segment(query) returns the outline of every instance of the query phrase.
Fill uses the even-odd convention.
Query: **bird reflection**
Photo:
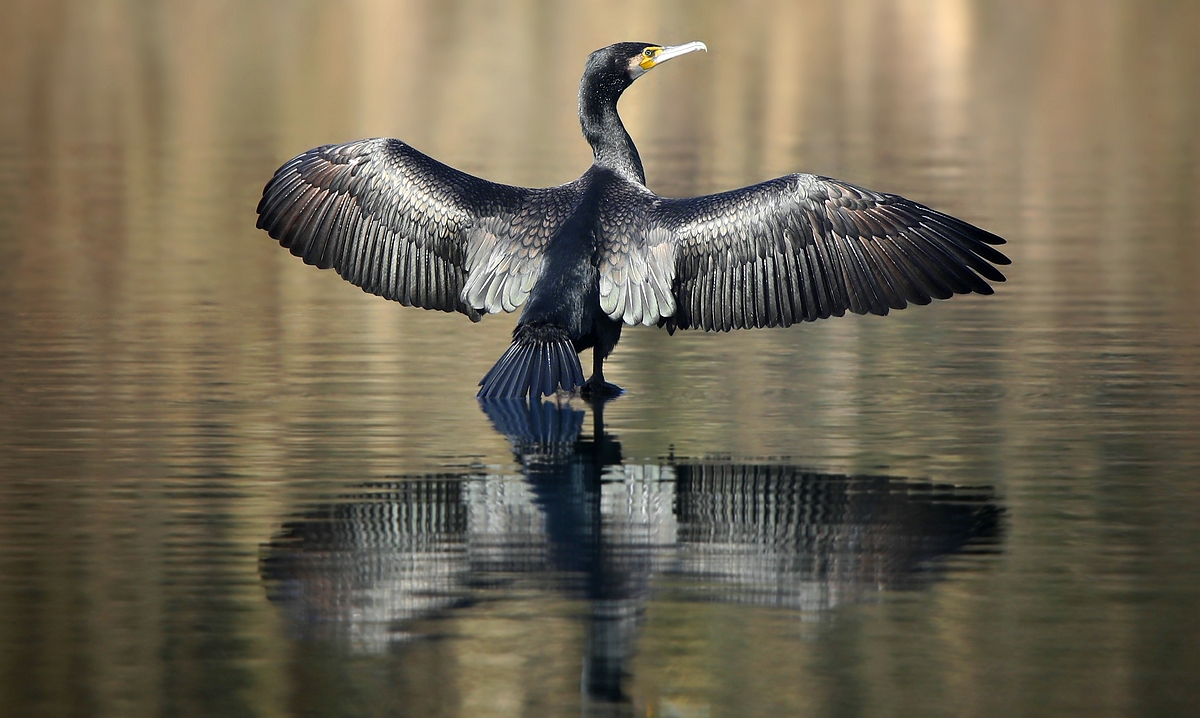
[[[582,681],[585,698],[597,704],[625,704],[622,678],[652,593],[674,599],[751,603],[815,613],[891,591],[920,588],[937,579],[948,556],[963,551],[993,551],[1000,540],[1000,508],[991,489],[945,486],[880,476],[860,477],[814,473],[791,465],[664,461],[660,464],[623,464],[620,443],[604,431],[602,403],[594,406],[591,436],[584,436],[585,412],[568,404],[520,399],[480,401],[496,430],[509,438],[520,476],[477,473],[422,476],[369,485],[295,517],[266,545],[261,568],[271,599],[281,606],[299,635],[338,640],[357,652],[379,652],[400,641],[437,634],[437,620],[479,600],[485,592],[517,586],[553,591],[582,601],[589,615]]]

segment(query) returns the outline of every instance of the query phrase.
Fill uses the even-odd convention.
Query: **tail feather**
[[[539,396],[543,394],[542,387],[542,377],[544,366],[546,360],[545,345],[540,344],[534,347],[532,360],[530,364],[530,371],[529,388],[531,394]]]
[[[481,398],[493,398],[550,395],[559,390],[574,391],[584,384],[582,368],[569,335],[562,328],[549,325],[523,325],[514,330],[514,341],[480,382],[481,388],[477,396]]]

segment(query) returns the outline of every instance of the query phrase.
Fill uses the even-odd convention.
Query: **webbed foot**
[[[584,400],[593,401],[597,400],[602,401],[606,401],[617,397],[624,393],[623,389],[617,385],[606,382],[601,378],[597,378],[594,374],[579,390],[579,394]]]

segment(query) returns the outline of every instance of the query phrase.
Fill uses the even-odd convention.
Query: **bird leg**
[[[617,385],[605,382],[603,375],[603,363],[604,357],[597,348],[593,348],[593,374],[580,389],[580,397],[590,400],[597,399],[603,401],[617,397],[625,391]]]

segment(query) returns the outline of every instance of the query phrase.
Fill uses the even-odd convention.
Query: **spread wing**
[[[523,303],[541,271],[542,253],[554,223],[545,220],[569,209],[574,194],[571,184],[549,189],[532,189],[492,183],[443,165],[398,140],[381,138],[320,147],[304,152],[281,167],[264,189],[257,225],[310,265],[335,269],[341,276],[366,291],[411,306],[463,313],[478,322],[482,312],[512,311]]]
[[[832,179],[798,173],[730,192],[694,198],[658,200],[639,236],[612,260],[610,273],[624,281],[610,284],[609,316],[631,323],[658,323],[670,329],[689,328],[724,331],[739,328],[783,326],[854,312],[886,315],[889,311],[969,292],[992,294],[988,281],[1005,281],[994,265],[1008,265],[1009,259],[992,247],[1005,241],[972,225],[896,195],[878,193]],[[645,310],[652,294],[658,317]],[[645,277],[639,285],[628,278]]]

